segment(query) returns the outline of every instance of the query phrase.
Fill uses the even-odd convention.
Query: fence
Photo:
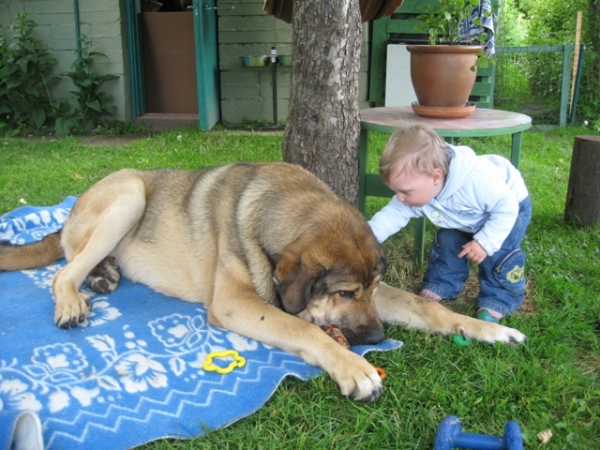
[[[515,47],[502,47],[496,49],[496,68],[494,94],[494,108],[499,109],[520,112],[531,116],[533,125],[546,125],[565,126],[568,122],[573,123],[575,117],[579,83],[583,60],[583,46],[580,47],[577,75],[573,91],[571,94],[571,86],[574,51],[574,46],[569,45],[561,46]]]

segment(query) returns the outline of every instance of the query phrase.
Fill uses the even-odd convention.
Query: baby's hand
[[[475,239],[463,245],[463,249],[458,255],[459,258],[466,256],[469,260],[479,264],[487,257],[487,252],[483,248]]]

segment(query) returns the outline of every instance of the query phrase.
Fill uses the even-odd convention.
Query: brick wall
[[[103,90],[113,95],[113,103],[117,108],[117,115],[110,119],[125,120],[129,118],[129,104],[126,100],[125,89],[126,84],[125,79],[127,63],[124,27],[125,15],[118,0],[79,0],[80,33],[92,39],[92,49],[106,54],[108,58],[95,57],[95,70],[101,74],[112,74],[121,76],[118,80],[107,82],[102,86]],[[24,10],[37,25],[35,36],[44,42],[45,46],[58,61],[55,71],[59,73],[69,71],[76,56],[77,45],[75,27],[74,0],[0,0],[0,25],[8,36],[10,24],[15,21],[17,12]],[[64,77],[60,83],[52,87],[51,92],[56,99],[67,99],[69,91],[75,90],[70,78]]]

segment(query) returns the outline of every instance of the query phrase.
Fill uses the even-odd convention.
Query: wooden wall
[[[245,118],[253,120],[264,119],[271,123],[273,118],[272,70],[269,65],[257,68],[244,68],[241,56],[254,56],[269,55],[274,44],[279,54],[291,55],[292,26],[263,12],[263,0],[219,0],[218,5],[218,21],[219,61],[221,97],[221,112],[223,122],[233,124],[239,123]],[[287,119],[290,94],[290,82],[291,68],[277,65],[277,111],[278,120]],[[360,108],[368,107],[367,96],[368,44],[368,28],[365,23],[363,30],[363,49],[361,61],[360,88]]]

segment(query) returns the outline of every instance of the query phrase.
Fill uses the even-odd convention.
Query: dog
[[[318,178],[298,166],[285,163],[239,163],[195,171],[161,169],[145,171],[126,169],[111,174],[94,185],[80,196],[59,233],[49,235],[40,242],[23,246],[0,245],[0,270],[22,270],[46,265],[64,256],[67,262],[52,281],[55,304],[54,321],[62,328],[76,327],[89,313],[89,299],[78,290],[85,281],[94,292],[108,293],[116,289],[120,274],[135,282],[142,283],[165,295],[206,305],[210,323],[297,355],[310,364],[322,367],[339,386],[341,393],[360,401],[374,401],[382,391],[380,375],[366,360],[338,344],[320,328],[335,324],[351,344],[375,344],[385,339],[383,322],[450,335],[459,333],[466,337],[489,342],[522,342],[527,338],[517,330],[454,313],[439,304],[380,282],[386,268],[383,252],[368,224],[358,210],[338,197]]]

